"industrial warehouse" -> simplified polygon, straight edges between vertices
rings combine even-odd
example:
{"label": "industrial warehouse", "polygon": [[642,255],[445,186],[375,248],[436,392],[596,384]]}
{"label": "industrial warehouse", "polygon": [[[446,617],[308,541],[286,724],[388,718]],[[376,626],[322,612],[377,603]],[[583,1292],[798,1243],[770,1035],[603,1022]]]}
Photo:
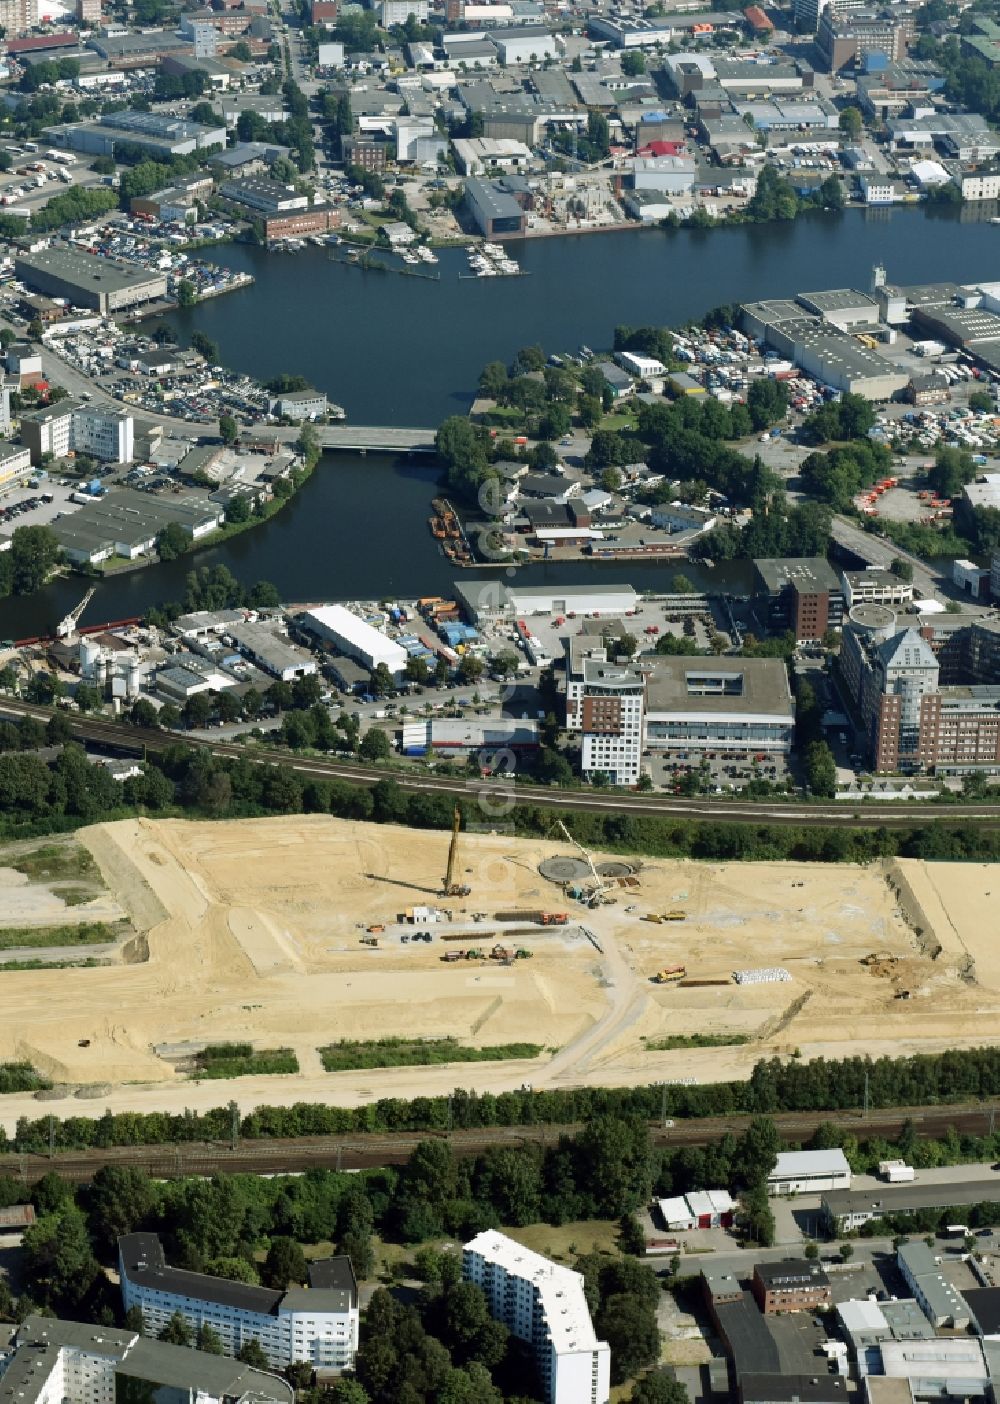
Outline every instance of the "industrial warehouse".
{"label": "industrial warehouse", "polygon": [[164,296],[167,290],[166,274],[96,256],[77,249],[60,247],[43,249],[30,254],[18,255],[15,260],[15,275],[29,286],[52,297],[63,297],[75,306],[94,309],[105,316]]}
{"label": "industrial warehouse", "polygon": [[922,338],[939,339],[938,351],[947,347],[965,352],[990,370],[1000,367],[1000,304],[994,283],[966,286],[947,282],[905,286],[888,283],[885,267],[875,266],[868,292],[847,288],[798,293],[791,298],[775,298],[741,305],[740,322],[744,333],[764,343],[774,358],[784,358],[832,390],[858,394],[872,401],[887,401],[907,389],[913,377],[912,361],[898,342],[901,332],[918,342]]}

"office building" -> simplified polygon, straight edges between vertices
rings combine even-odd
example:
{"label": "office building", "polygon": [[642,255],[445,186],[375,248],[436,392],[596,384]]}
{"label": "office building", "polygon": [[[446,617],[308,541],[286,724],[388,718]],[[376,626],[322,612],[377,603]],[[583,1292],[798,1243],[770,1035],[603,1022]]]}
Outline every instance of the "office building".
{"label": "office building", "polygon": [[340,652],[356,660],[371,671],[383,663],[395,680],[401,678],[408,658],[407,650],[342,605],[325,605],[308,611],[300,617],[303,628],[332,645]]}
{"label": "office building", "polygon": [[828,629],[839,628],[843,617],[843,602],[840,580],[825,558],[812,558],[763,559],[754,561],[754,601],[757,614],[766,628],[775,633],[793,632],[796,642],[820,642]]}
{"label": "office building", "polygon": [[851,1169],[841,1148],[778,1153],[775,1165],[766,1180],[769,1195],[810,1194],[838,1189],[849,1189],[851,1184]]}
{"label": "office building", "polygon": [[872,767],[882,773],[966,773],[973,770],[1000,771],[1000,634],[995,620],[952,616],[916,627],[898,628],[893,610],[879,605],[859,605],[852,610],[844,631],[839,662],[840,678],[863,723]]}
{"label": "office building", "polygon": [[350,1369],[357,1348],[359,1318],[357,1284],[349,1257],[328,1258],[310,1266],[310,1287],[291,1287],[285,1292],[241,1283],[168,1266],[157,1234],[131,1233],[119,1239],[119,1268],[124,1308],[140,1307],[150,1333],[157,1333],[165,1327],[175,1313],[180,1315],[194,1332],[207,1325],[220,1336],[225,1354],[234,1355],[250,1340],[257,1340],[273,1368],[280,1370],[299,1360],[326,1371]]}
{"label": "office building", "polygon": [[786,1259],[755,1264],[751,1287],[752,1293],[762,1312],[766,1315],[782,1312],[811,1311],[830,1305],[832,1301],[830,1282],[825,1270],[818,1262],[804,1259]]}
{"label": "office building", "polygon": [[581,734],[581,768],[585,775],[601,772],[618,784],[629,785],[639,780],[643,752],[667,758],[681,754],[689,757],[708,750],[740,757],[762,753],[772,757],[786,757],[793,747],[794,709],[784,662],[776,659],[731,659],[695,660],[680,656],[646,655],[622,664],[608,660],[613,646],[582,635],[566,640],[566,727]]}
{"label": "office building", "polygon": [[857,604],[875,604],[893,607],[900,607],[913,601],[913,583],[905,581],[890,571],[874,567],[867,567],[860,570],[845,570],[840,573],[844,610],[848,612]]}
{"label": "office building", "polygon": [[816,47],[821,60],[834,74],[851,64],[861,67],[871,55],[879,54],[894,64],[907,58],[909,44],[917,34],[913,14],[900,7],[876,13],[856,13],[839,16],[826,9],[820,15],[816,35]]}
{"label": "office building", "polygon": [[92,309],[106,315],[167,295],[167,278],[165,273],[149,270],[140,266],[121,263],[69,247],[51,247],[28,254],[18,254],[15,259],[15,275],[25,284],[51,296],[65,298],[74,306]]}
{"label": "office building", "polygon": [[134,454],[134,418],[129,414],[87,406],[72,400],[66,399],[38,410],[24,413],[21,418],[21,437],[30,452],[31,463],[39,465],[46,453],[60,459],[70,452],[87,454],[104,462],[130,463]]}
{"label": "office building", "polygon": [[971,1313],[961,1293],[944,1275],[940,1259],[921,1239],[902,1243],[897,1252],[897,1265],[903,1278],[931,1325],[937,1330],[947,1326],[957,1330],[968,1329]]}
{"label": "office building", "polygon": [[597,1340],[586,1302],[583,1275],[554,1263],[497,1231],[489,1230],[479,1234],[463,1247],[462,1278],[482,1288],[493,1316],[504,1323],[513,1334],[533,1347],[547,1404],[608,1404],[610,1393],[610,1351],[607,1344]]}
{"label": "office building", "polygon": [[126,1404],[130,1401],[157,1400],[174,1404],[293,1404],[294,1390],[281,1376],[242,1364],[233,1359],[144,1337],[132,1331],[32,1315],[16,1326],[7,1328],[9,1339],[0,1349],[0,1395],[21,1404]]}

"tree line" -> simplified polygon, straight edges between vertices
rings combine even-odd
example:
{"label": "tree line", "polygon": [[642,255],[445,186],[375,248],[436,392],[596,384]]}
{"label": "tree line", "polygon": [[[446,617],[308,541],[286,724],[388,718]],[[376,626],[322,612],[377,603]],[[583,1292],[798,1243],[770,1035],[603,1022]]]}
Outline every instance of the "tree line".
{"label": "tree line", "polygon": [[[677,1118],[710,1118],[735,1115],[764,1116],[782,1112],[855,1110],[867,1103],[874,1109],[986,1100],[1000,1096],[1000,1048],[977,1048],[893,1059],[856,1057],[834,1060],[765,1060],[756,1064],[748,1080],[681,1086],[650,1085],[625,1088],[589,1088],[479,1092],[457,1088],[448,1097],[384,1098],[353,1108],[301,1102],[288,1107],[260,1106],[240,1119],[240,1136],[246,1139],[294,1138],[357,1133],[443,1133],[451,1129],[578,1125],[609,1117],[653,1123],[665,1114]],[[232,1113],[225,1106],[202,1112],[106,1112],[95,1118],[85,1116],[20,1118],[12,1139],[0,1127],[0,1151],[45,1154],[51,1145],[57,1150],[191,1143],[229,1139]]]}

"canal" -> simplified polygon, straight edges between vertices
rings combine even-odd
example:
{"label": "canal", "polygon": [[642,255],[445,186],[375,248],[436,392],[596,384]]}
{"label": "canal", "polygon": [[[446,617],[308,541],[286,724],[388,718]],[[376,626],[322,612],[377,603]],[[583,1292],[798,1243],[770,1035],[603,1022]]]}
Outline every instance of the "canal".
{"label": "canal", "polygon": [[[433,426],[449,413],[464,412],[482,364],[491,359],[509,360],[520,346],[538,341],[549,351],[608,345],[614,324],[678,324],[720,304],[841,286],[868,287],[873,263],[884,261],[892,282],[993,279],[997,274],[1000,227],[989,225],[987,209],[958,217],[897,209],[808,215],[789,225],[749,226],[705,232],[652,230],[524,241],[511,247],[527,277],[458,281],[466,259],[459,250],[441,251],[440,282],[361,270],[332,262],[325,249],[311,246],[295,255],[270,255],[257,248],[230,245],[218,251],[218,262],[254,273],[256,285],[172,316],[171,322],[183,339],[199,328],[219,343],[223,362],[266,379],[283,371],[304,375],[345,407],[352,423]],[[432,466],[380,456],[327,455],[301,493],[275,519],[216,548],[102,583],[86,619],[129,618],[159,600],[183,598],[185,574],[196,566],[223,563],[243,581],[271,580],[289,601],[444,593],[455,575],[425,526],[438,475]],[[82,594],[82,579],[72,576],[28,598],[0,600],[0,637],[22,637],[49,631]],[[579,563],[520,567],[518,580],[582,582],[596,570],[646,589],[668,586],[676,566]],[[697,584],[727,584],[727,579],[684,568]]]}

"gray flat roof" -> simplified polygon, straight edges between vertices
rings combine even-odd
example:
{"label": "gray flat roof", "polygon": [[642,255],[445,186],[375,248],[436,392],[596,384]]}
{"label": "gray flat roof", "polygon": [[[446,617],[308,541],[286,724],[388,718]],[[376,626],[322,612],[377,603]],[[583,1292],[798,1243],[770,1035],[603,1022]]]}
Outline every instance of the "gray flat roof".
{"label": "gray flat roof", "polygon": [[136,1233],[119,1238],[119,1250],[125,1274],[131,1282],[159,1291],[216,1303],[264,1315],[276,1315],[283,1292],[168,1266],[159,1239],[156,1234]]}
{"label": "gray flat roof", "polygon": [[738,1302],[715,1302],[714,1311],[729,1343],[734,1366],[738,1375],[748,1372],[761,1373],[776,1373],[781,1369],[777,1346],[752,1295],[745,1291]]}
{"label": "gray flat roof", "polygon": [[239,1399],[246,1393],[291,1404],[293,1393],[291,1386],[278,1375],[252,1368],[235,1359],[147,1338],[139,1338],[128,1351],[118,1371],[122,1375],[169,1387],[186,1390],[193,1390],[219,1398]]}
{"label": "gray flat roof", "polygon": [[[746,713],[769,714],[790,720],[794,714],[794,705],[790,691],[786,666],[782,659],[696,658],[680,656],[657,657],[647,688],[647,714],[662,712]],[[727,685],[740,691],[721,692],[721,688]]]}
{"label": "gray flat roof", "polygon": [[94,293],[111,292],[140,287],[152,281],[163,281],[163,272],[121,263],[71,248],[48,248],[34,253],[16,256],[15,269],[18,276],[30,284],[32,272],[46,273],[62,278]]}
{"label": "gray flat roof", "polygon": [[767,558],[754,560],[754,565],[766,588],[776,594],[792,584],[803,592],[818,591],[840,592],[840,582],[834,570],[823,557],[809,558]]}
{"label": "gray flat roof", "polygon": [[110,490],[104,497],[87,504],[78,511],[53,524],[53,531],[62,545],[71,548],[94,549],[109,541],[140,542],[172,522],[192,529],[212,520],[221,510],[206,499],[187,497],[160,498],[124,488]]}
{"label": "gray flat roof", "polygon": [[928,1209],[958,1207],[1000,1200],[1000,1174],[995,1179],[960,1183],[885,1185],[872,1190],[833,1190],[823,1194],[823,1201],[829,1213],[838,1218],[851,1212],[905,1213]]}
{"label": "gray flat roof", "polygon": [[873,310],[877,309],[878,304],[872,297],[854,289],[836,289],[826,291],[802,293],[798,294],[797,301],[819,312],[829,312],[857,307],[867,307]]}

